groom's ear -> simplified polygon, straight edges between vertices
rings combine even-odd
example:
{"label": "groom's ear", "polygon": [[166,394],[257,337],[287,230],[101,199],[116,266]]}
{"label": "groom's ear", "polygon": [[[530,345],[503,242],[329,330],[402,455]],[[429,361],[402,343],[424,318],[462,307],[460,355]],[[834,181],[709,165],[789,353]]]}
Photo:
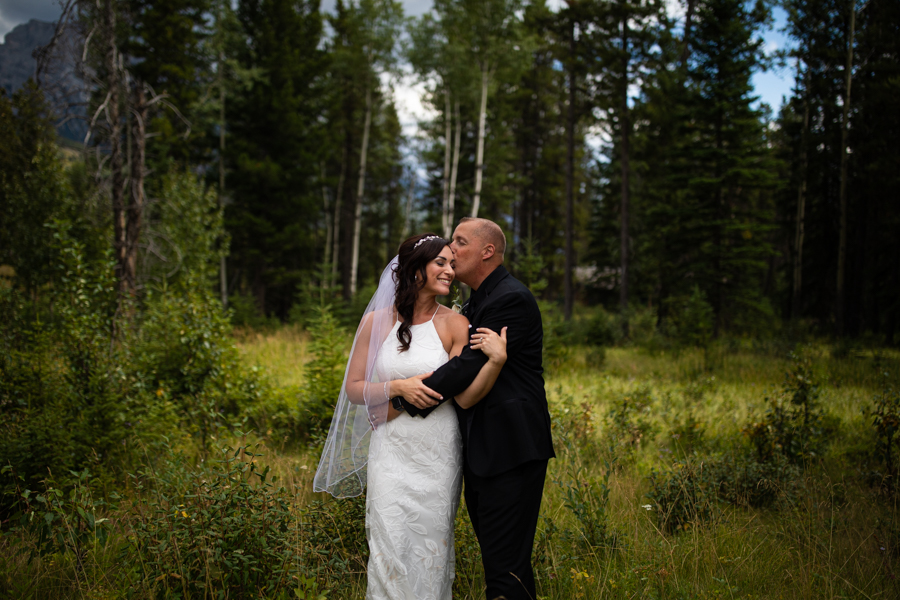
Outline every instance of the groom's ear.
{"label": "groom's ear", "polygon": [[482,256],[483,260],[487,260],[495,255],[496,249],[494,245],[489,243],[483,247],[482,252]]}

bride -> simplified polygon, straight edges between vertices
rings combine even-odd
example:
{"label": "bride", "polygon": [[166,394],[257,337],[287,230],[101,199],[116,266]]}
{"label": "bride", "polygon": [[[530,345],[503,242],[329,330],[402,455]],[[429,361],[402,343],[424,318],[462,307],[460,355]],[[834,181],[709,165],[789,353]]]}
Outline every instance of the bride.
{"label": "bride", "polygon": [[437,303],[437,296],[448,295],[454,276],[454,261],[449,241],[431,233],[408,237],[384,272],[357,330],[342,388],[314,482],[314,491],[326,491],[337,497],[357,496],[368,485],[366,500],[366,530],[370,551],[366,600],[450,600],[454,573],[454,523],[459,500],[462,468],[462,449],[457,417],[449,402],[442,403],[427,419],[407,416],[398,400],[435,369],[460,353],[467,342],[490,358],[469,388],[454,399],[458,406],[469,408],[483,398],[493,385],[506,359],[506,328],[499,334],[482,327],[470,341],[468,319]]}

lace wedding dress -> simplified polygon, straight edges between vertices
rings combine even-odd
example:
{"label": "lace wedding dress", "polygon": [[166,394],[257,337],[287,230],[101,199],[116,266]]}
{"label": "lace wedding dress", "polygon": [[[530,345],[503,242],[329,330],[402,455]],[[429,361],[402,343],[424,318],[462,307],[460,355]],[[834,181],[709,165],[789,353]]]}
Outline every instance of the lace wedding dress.
{"label": "lace wedding dress", "polygon": [[[369,549],[367,600],[450,600],[454,575],[454,522],[459,501],[462,466],[462,448],[456,413],[450,402],[444,402],[425,419],[404,414],[374,430],[369,449],[366,510],[366,526]],[[376,370],[381,381],[406,378],[434,370],[449,360],[432,320],[411,327],[412,338],[409,351],[399,352],[396,324],[383,344],[376,360]]]}

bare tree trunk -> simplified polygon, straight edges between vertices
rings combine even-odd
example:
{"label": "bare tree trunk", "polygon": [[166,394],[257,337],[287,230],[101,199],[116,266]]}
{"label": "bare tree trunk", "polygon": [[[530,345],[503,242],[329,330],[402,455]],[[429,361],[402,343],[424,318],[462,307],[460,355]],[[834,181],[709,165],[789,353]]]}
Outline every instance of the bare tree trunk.
{"label": "bare tree trunk", "polygon": [[109,127],[111,186],[111,199],[113,215],[114,237],[113,245],[119,283],[120,302],[129,292],[127,278],[127,254],[125,200],[125,179],[123,171],[123,159],[121,143],[122,131],[120,112],[120,81],[119,54],[116,42],[116,15],[113,0],[104,0],[103,27],[106,48],[105,63],[108,93],[106,104],[106,114]]}
{"label": "bare tree trunk", "polygon": [[144,192],[144,185],[146,154],[146,123],[148,111],[144,83],[137,78],[133,83],[132,90],[132,107],[130,181],[130,201],[127,208],[126,239],[126,269],[124,278],[130,295],[135,295],[137,287],[137,268],[138,246],[142,225],[143,208],[145,203]]}
{"label": "bare tree trunk", "polygon": [[620,250],[621,268],[620,291],[620,306],[623,332],[627,338],[629,331],[628,316],[629,288],[629,219],[630,197],[630,117],[628,103],[629,65],[628,42],[628,31],[627,19],[622,20],[622,77],[620,126],[621,130],[621,198],[620,221]]}
{"label": "bare tree trunk", "polygon": [[332,236],[333,246],[331,254],[332,258],[331,273],[331,285],[336,286],[338,265],[340,232],[342,219],[341,218],[342,202],[344,191],[344,185],[348,160],[346,144],[345,144],[342,152],[341,169],[336,190],[333,224],[334,231]]}
{"label": "bare tree trunk", "polygon": [[445,90],[445,148],[444,157],[443,180],[442,222],[443,236],[449,240],[451,233],[452,219],[452,215],[449,211],[450,166],[452,146],[452,119],[450,94],[449,90]]}
{"label": "bare tree trunk", "polygon": [[575,116],[575,75],[573,62],[575,57],[575,23],[573,18],[570,27],[569,54],[570,63],[569,68],[569,83],[566,125],[566,182],[565,186],[566,200],[565,227],[565,258],[564,281],[564,318],[567,322],[571,319],[574,305],[574,288],[573,273],[575,265],[573,232],[574,228],[574,140]]}
{"label": "bare tree trunk", "polygon": [[362,143],[361,147],[360,164],[357,192],[355,202],[354,228],[352,246],[350,277],[350,297],[355,296],[357,289],[357,283],[361,226],[361,216],[364,197],[367,151],[371,121],[372,105],[372,93],[370,84],[366,89],[366,108]]}
{"label": "bare tree trunk", "polygon": [[[219,60],[217,77],[218,79],[220,108],[219,121],[219,158],[218,162],[219,178],[219,208],[224,211],[225,168],[224,157],[226,144],[225,133],[226,122],[225,118],[226,100],[224,81],[224,51],[220,48],[219,55]],[[220,292],[222,304],[224,308],[228,307],[227,271],[226,266],[226,257],[223,251],[220,260]]]}
{"label": "bare tree trunk", "polygon": [[805,211],[808,159],[807,151],[809,119],[808,89],[804,89],[804,115],[803,128],[801,134],[800,163],[800,182],[798,190],[798,201],[795,231],[795,246],[793,270],[793,288],[791,308],[791,317],[795,319],[801,315],[802,287],[803,247],[805,232]]}
{"label": "bare tree trunk", "polygon": [[480,110],[479,115],[479,124],[476,154],[475,185],[473,203],[471,217],[477,217],[480,207],[484,162],[484,148],[486,121],[486,108],[488,91],[489,71],[486,65],[481,69],[482,77]]}
{"label": "bare tree trunk", "polygon": [[449,196],[448,203],[448,211],[451,233],[452,236],[453,223],[455,212],[455,200],[460,150],[462,124],[459,99],[454,102],[454,118],[456,122],[456,129],[454,137],[454,147],[451,168]]}
{"label": "bare tree trunk", "polygon": [[849,126],[849,112],[851,100],[852,69],[853,59],[853,48],[855,32],[855,6],[851,0],[850,27],[845,70],[845,89],[842,120],[841,145],[840,210],[839,247],[837,270],[835,316],[836,335],[843,335],[844,331],[845,293],[845,278],[847,231],[847,193],[848,159],[847,149]]}
{"label": "bare tree trunk", "polygon": [[[324,249],[323,261],[326,265],[330,263],[330,255],[332,244],[333,227],[332,224],[332,216],[330,210],[326,184],[325,169],[324,162],[320,164],[320,173],[323,203],[323,207],[325,218],[326,239]],[[323,287],[326,282],[322,282]]]}

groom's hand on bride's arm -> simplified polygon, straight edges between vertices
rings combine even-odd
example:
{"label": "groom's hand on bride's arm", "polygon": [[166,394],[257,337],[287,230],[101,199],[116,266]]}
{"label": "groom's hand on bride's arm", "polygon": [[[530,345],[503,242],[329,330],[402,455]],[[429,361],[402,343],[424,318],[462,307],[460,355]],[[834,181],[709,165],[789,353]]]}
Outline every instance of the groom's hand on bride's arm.
{"label": "groom's hand on bride's arm", "polygon": [[400,396],[408,403],[420,409],[426,409],[437,405],[442,398],[441,394],[431,389],[424,384],[423,380],[431,376],[433,372],[429,372],[421,375],[414,376],[404,380],[396,381],[391,384],[391,395],[396,396]]}

